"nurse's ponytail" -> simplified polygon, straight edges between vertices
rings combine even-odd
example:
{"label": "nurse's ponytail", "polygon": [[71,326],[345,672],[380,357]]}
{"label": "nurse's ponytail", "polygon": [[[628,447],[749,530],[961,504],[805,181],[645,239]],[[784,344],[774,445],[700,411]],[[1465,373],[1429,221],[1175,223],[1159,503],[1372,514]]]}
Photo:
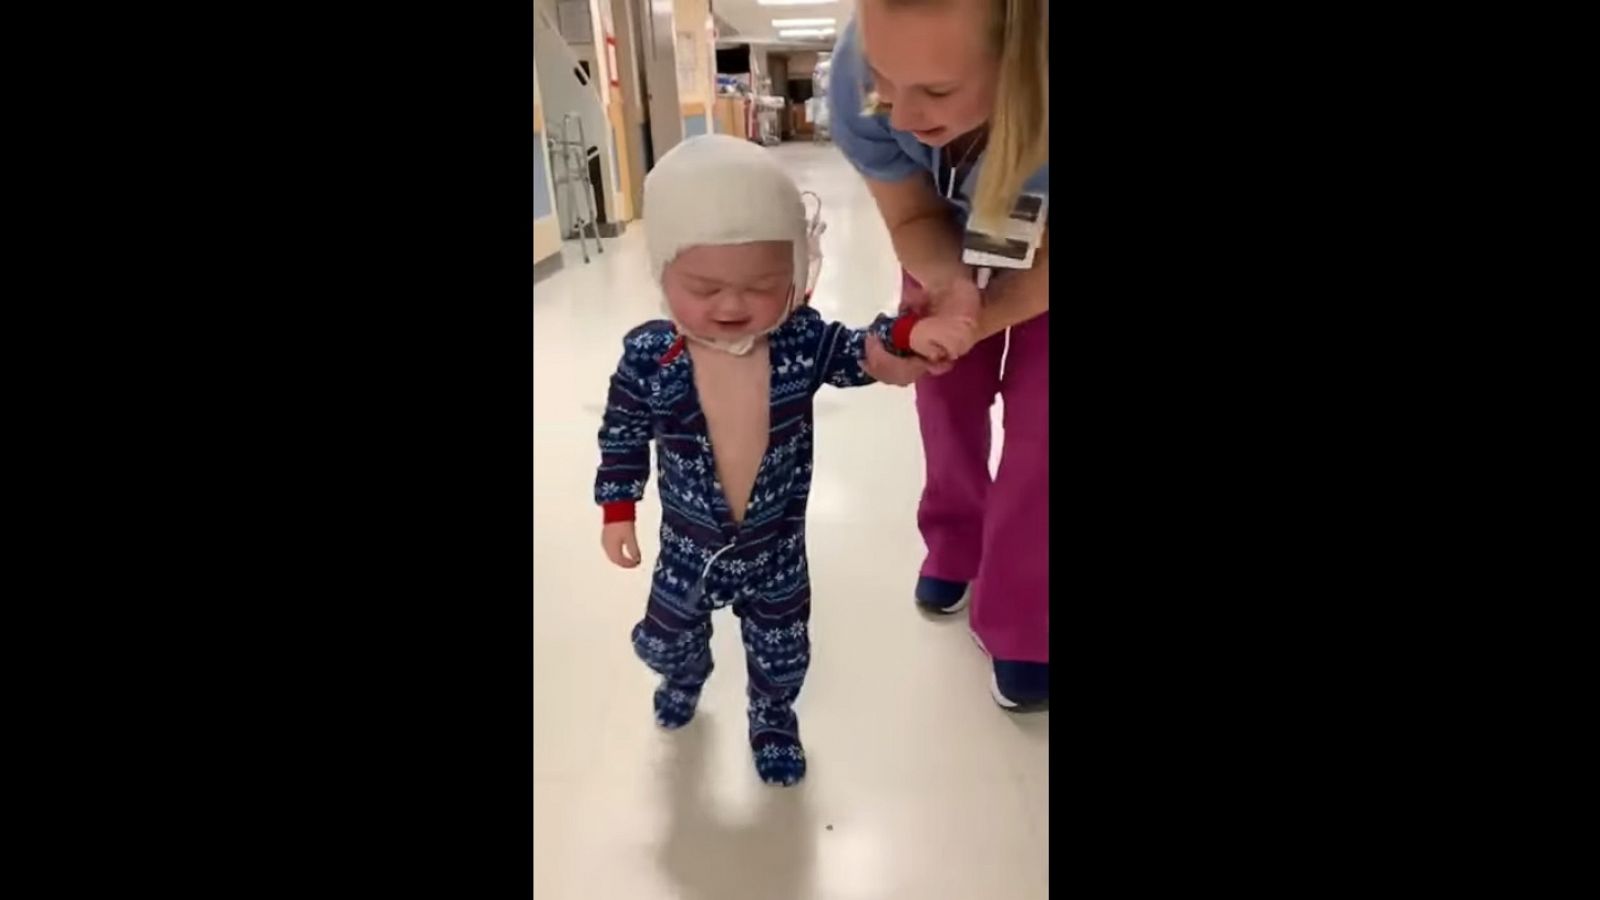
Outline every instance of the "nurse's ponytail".
{"label": "nurse's ponytail", "polygon": [[978,226],[1005,220],[1028,178],[1048,161],[1048,91],[1049,73],[1048,0],[994,0],[993,45],[998,56],[999,73],[987,144],[974,199],[974,220]]}

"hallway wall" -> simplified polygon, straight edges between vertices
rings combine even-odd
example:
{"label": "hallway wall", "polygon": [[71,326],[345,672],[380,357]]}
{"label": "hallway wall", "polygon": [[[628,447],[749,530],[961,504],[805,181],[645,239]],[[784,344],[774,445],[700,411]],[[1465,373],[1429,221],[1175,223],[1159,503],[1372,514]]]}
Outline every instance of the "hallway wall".
{"label": "hallway wall", "polygon": [[534,74],[534,96],[533,123],[535,151],[534,155],[533,240],[534,262],[538,263],[560,251],[561,244],[561,232],[555,212],[556,207],[553,186],[550,180],[550,166],[545,135],[546,131],[538,78],[536,70]]}
{"label": "hallway wall", "polygon": [[711,129],[711,108],[715,95],[714,27],[709,0],[673,0],[675,41],[674,48],[677,54],[678,82],[685,138],[708,133]]}

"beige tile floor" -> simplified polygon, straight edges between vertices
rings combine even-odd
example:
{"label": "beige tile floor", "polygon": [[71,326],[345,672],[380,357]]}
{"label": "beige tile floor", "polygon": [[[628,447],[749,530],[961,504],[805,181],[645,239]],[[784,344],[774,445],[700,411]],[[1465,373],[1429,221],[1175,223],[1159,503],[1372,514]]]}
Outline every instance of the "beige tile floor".
{"label": "beige tile floor", "polygon": [[[541,900],[1028,900],[1047,896],[1048,712],[1020,718],[999,710],[988,695],[986,661],[969,637],[964,615],[932,622],[915,611],[910,594],[923,550],[913,516],[924,472],[911,390],[877,386],[847,391],[825,388],[815,401],[819,440],[808,536],[813,582],[813,663],[797,709],[809,760],[809,778],[796,789],[769,788],[757,781],[745,742],[743,654],[732,613],[718,614],[712,648],[719,665],[692,724],[676,734],[658,730],[651,717],[652,674],[632,655],[628,637],[647,597],[649,565],[628,572],[608,565],[598,545],[600,521],[591,497],[596,432],[608,381],[627,329],[658,314],[659,295],[649,282],[642,228],[636,223],[586,267],[570,244],[565,269],[536,285],[534,307],[535,426],[534,837],[535,896]],[[897,302],[898,273],[886,233],[859,178],[830,145],[791,144],[775,149],[801,186],[822,195],[828,227],[815,306],[828,318],[864,325]],[[641,503],[639,535],[648,559],[653,559],[660,506]]]}

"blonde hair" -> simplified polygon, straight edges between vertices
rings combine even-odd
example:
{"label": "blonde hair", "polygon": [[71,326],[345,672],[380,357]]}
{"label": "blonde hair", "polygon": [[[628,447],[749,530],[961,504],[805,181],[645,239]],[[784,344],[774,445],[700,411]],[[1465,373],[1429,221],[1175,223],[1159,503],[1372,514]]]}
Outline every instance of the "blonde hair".
{"label": "blonde hair", "polygon": [[[999,69],[984,158],[973,202],[973,217],[977,225],[992,224],[1006,219],[1028,178],[1048,161],[1048,95],[1049,73],[1048,0],[986,0],[990,8],[990,45]],[[882,0],[889,6],[948,5],[951,0]],[[867,94],[868,112],[880,111],[875,93]]]}

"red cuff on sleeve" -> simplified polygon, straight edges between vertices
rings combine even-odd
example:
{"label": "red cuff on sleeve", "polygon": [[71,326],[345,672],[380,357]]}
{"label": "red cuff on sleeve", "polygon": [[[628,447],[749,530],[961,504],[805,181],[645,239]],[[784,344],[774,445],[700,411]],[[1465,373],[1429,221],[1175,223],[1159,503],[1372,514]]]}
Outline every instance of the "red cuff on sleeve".
{"label": "red cuff on sleeve", "polygon": [[602,504],[603,518],[603,524],[610,524],[618,522],[630,522],[635,520],[635,503],[631,501],[619,501]]}
{"label": "red cuff on sleeve", "polygon": [[897,319],[891,329],[891,341],[895,349],[905,352],[910,351],[910,337],[912,329],[922,317],[914,313],[907,312]]}

